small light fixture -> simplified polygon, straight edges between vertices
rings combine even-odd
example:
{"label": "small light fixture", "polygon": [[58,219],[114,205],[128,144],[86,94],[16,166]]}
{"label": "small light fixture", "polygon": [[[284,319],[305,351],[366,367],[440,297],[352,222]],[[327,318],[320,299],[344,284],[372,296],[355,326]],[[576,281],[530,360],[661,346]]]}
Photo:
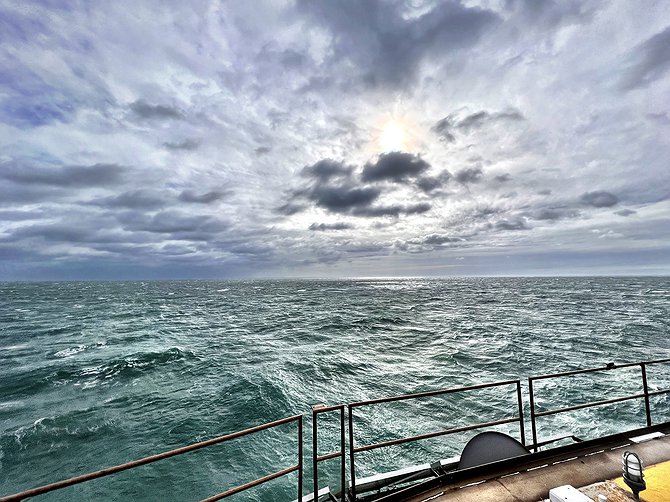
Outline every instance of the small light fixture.
{"label": "small light fixture", "polygon": [[633,452],[625,451],[622,458],[623,468],[623,477],[625,482],[629,487],[631,489],[636,500],[639,500],[639,492],[646,489],[646,484],[644,480],[644,475],[642,471],[642,463],[638,455]]}

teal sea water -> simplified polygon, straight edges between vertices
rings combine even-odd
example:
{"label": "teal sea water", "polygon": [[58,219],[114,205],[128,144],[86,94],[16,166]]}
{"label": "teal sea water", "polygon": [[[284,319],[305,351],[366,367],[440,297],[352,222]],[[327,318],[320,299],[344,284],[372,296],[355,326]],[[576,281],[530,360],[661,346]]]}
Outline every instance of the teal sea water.
{"label": "teal sea water", "polygon": [[[0,283],[0,496],[299,413],[305,413],[305,456],[311,458],[310,404],[334,404],[606,364],[670,357],[670,278],[473,278],[469,279],[412,280],[194,282]],[[219,445],[44,496],[34,500],[197,500],[295,463],[297,444],[294,424],[223,445]],[[402,437],[515,414],[513,388],[383,405],[360,410],[356,416],[357,438],[366,442]],[[631,401],[544,419],[540,423],[540,439],[568,431],[587,438],[645,424],[642,401]],[[588,380],[581,378],[539,386],[537,403],[544,409],[639,391],[639,372],[623,370]],[[357,459],[358,475],[456,455],[472,432],[361,454]],[[231,500],[294,500],[295,475],[286,476]],[[648,371],[651,389],[670,387],[670,365],[660,365]],[[335,421],[324,419],[321,454],[333,449],[338,430]],[[664,395],[653,399],[654,421],[670,420],[670,404]],[[337,484],[338,460],[330,460],[320,470],[323,483]],[[499,427],[518,437],[518,425]],[[310,468],[305,475],[306,492],[310,491]]]}

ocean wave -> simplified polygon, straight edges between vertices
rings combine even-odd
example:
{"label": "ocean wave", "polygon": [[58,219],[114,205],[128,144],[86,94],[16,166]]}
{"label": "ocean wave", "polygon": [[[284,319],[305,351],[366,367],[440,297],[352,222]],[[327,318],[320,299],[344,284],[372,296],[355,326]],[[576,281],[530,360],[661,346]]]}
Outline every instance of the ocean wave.
{"label": "ocean wave", "polygon": [[45,381],[54,385],[77,384],[82,385],[117,380],[135,378],[147,373],[158,369],[163,366],[182,361],[197,360],[197,356],[191,351],[179,349],[175,346],[164,351],[140,353],[114,360],[95,366],[91,366],[82,368],[72,367],[57,369],[45,377]]}

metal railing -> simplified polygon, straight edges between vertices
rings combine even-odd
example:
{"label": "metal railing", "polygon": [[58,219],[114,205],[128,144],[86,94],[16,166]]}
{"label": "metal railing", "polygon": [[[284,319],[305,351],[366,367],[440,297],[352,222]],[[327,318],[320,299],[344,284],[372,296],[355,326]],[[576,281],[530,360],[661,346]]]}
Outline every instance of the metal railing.
{"label": "metal railing", "polygon": [[[329,406],[317,405],[312,408],[313,449],[312,454],[313,478],[313,500],[317,502],[319,493],[318,476],[318,463],[330,459],[340,457],[340,473],[341,501],[345,502],[346,493],[345,476],[346,476],[345,447],[346,442],[345,437],[345,416],[345,409],[344,405]],[[318,452],[318,415],[330,412],[339,410],[340,436],[340,451],[319,455]]]}
{"label": "metal railing", "polygon": [[298,422],[298,463],[292,466],[270,474],[204,499],[203,502],[211,502],[219,500],[293,472],[298,472],[298,500],[302,501],[303,455],[303,415],[296,415],[275,421],[190,445],[122,464],[35,488],[8,496],[0,498],[0,502],[14,502],[23,500],[29,497],[40,495],[67,487],[110,475],[130,469],[162,460],[189,452],[242,437],[257,432],[294,422]]}
{"label": "metal railing", "polygon": [[[432,438],[441,436],[516,422],[519,423],[521,442],[525,445],[525,438],[523,414],[523,405],[521,391],[520,380],[517,379],[462,387],[395,396],[391,397],[351,403],[347,404],[348,412],[351,491],[352,500],[356,501],[355,458],[355,454],[372,450],[419,440]],[[496,387],[515,384],[517,397],[518,415],[503,419],[431,432],[409,437],[391,440],[360,446],[355,446],[355,440],[353,418],[353,409],[377,404],[457,393]]]}
{"label": "metal railing", "polygon": [[[537,425],[537,418],[593,407],[637,399],[644,399],[646,422],[647,427],[652,425],[651,411],[649,398],[653,396],[670,393],[670,388],[649,392],[646,370],[647,366],[670,362],[670,358],[618,365],[610,363],[603,367],[576,370],[528,377],[528,390],[529,394],[531,427],[533,443],[531,446],[536,452],[538,448]],[[582,403],[575,405],[543,411],[536,411],[534,388],[534,381],[552,379],[582,374],[636,367],[641,368],[641,375],[642,393],[625,395],[619,397]]]}

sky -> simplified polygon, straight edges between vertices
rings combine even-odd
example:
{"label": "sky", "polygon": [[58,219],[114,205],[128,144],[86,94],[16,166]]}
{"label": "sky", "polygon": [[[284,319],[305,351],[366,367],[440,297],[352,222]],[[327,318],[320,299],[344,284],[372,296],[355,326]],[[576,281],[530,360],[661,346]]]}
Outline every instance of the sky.
{"label": "sky", "polygon": [[487,275],[670,275],[670,2],[631,0],[313,1],[132,1],[94,2],[2,0],[0,8],[0,280],[340,277],[393,277]]}

